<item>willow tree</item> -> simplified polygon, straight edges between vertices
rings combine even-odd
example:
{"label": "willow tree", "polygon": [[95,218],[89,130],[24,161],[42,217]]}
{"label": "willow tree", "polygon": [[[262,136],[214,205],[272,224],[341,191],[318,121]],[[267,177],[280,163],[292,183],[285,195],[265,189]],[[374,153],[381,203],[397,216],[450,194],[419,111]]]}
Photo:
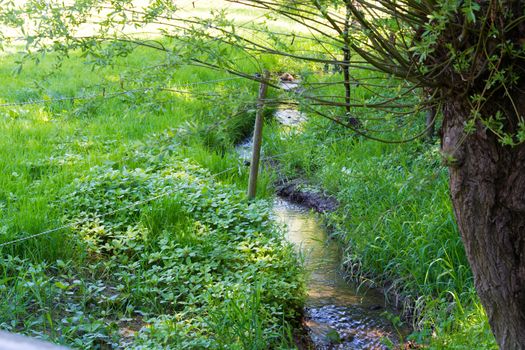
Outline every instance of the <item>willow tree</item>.
{"label": "willow tree", "polygon": [[[235,2],[274,10],[308,26],[315,32],[321,32],[323,26],[343,26],[351,21],[351,35],[339,34],[339,40],[349,44],[349,49],[376,69],[406,80],[428,92],[442,113],[441,140],[442,154],[450,173],[450,190],[456,218],[474,277],[476,290],[487,313],[492,330],[500,347],[504,349],[525,349],[525,2],[518,0],[354,0],[350,1],[336,0],[321,3],[317,0],[240,0]],[[297,14],[292,10],[297,7],[306,9],[307,13],[317,11],[327,20],[321,25],[304,14]],[[351,14],[329,10],[344,6]],[[352,67],[352,62],[348,63],[345,56],[342,63]]]}
{"label": "willow tree", "polygon": [[[21,8],[11,7],[3,12],[3,22],[22,27],[26,21],[34,21],[36,29],[26,35],[29,45],[45,52],[51,48],[66,53],[73,48],[79,48],[100,59],[127,53],[133,45],[165,51],[173,64],[184,62],[220,69],[251,79],[260,79],[246,72],[240,72],[221,53],[223,49],[217,42],[225,43],[250,55],[266,53],[343,67],[345,94],[338,100],[311,95],[304,96],[310,106],[331,106],[344,109],[344,116],[318,110],[314,111],[367,137],[376,138],[371,131],[344,118],[353,108],[364,107],[364,103],[352,99],[350,85],[353,68],[368,69],[398,77],[401,82],[396,89],[398,98],[418,88],[431,98],[411,107],[387,96],[375,104],[366,103],[366,107],[380,108],[409,118],[428,106],[437,106],[442,117],[441,128],[442,155],[450,171],[450,191],[457,221],[474,276],[476,289],[486,310],[493,333],[502,349],[525,349],[525,29],[525,4],[518,0],[230,0],[231,3],[243,4],[283,16],[305,26],[327,56],[292,53],[281,42],[283,36],[294,40],[296,34],[265,31],[274,41],[274,45],[252,39],[243,28],[220,12],[204,19],[179,16],[178,1],[155,0],[140,8],[131,1],[115,0],[107,3],[91,0],[74,1],[66,5],[59,1],[28,1]],[[148,26],[155,25],[158,34],[178,41],[173,47],[154,40],[141,40],[120,30],[124,26]],[[77,29],[97,14],[97,31],[81,36]]]}
{"label": "willow tree", "polygon": [[[437,0],[393,0],[365,1],[357,0],[361,7],[352,6],[352,13],[369,38],[366,46],[355,45],[354,49],[362,57],[381,70],[403,77],[432,91],[436,99],[440,101],[443,118],[441,130],[442,153],[450,172],[450,190],[456,218],[474,276],[476,289],[487,313],[492,330],[500,347],[504,349],[525,349],[525,96],[525,4],[518,0],[441,1]],[[388,36],[373,22],[379,13],[394,18],[398,24],[395,36]]]}
{"label": "willow tree", "polygon": [[[333,6],[344,4],[349,6],[356,35],[349,37],[350,48],[360,57],[377,69],[407,80],[429,92],[442,112],[441,141],[442,153],[450,173],[450,190],[456,218],[474,277],[476,290],[487,313],[492,330],[500,347],[504,349],[525,349],[525,2],[517,0],[354,0],[349,3],[341,0],[332,2]],[[241,2],[278,9],[295,4],[299,1],[285,1],[278,5],[276,1],[245,1]],[[302,0],[300,5],[318,9],[319,1]],[[333,21],[344,23],[344,18],[333,17]]]}

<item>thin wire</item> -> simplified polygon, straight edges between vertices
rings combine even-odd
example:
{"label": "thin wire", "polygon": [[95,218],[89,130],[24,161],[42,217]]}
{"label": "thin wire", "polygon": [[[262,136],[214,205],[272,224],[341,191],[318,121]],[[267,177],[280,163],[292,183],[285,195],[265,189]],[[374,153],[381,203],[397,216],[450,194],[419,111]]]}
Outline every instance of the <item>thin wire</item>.
{"label": "thin wire", "polygon": [[[98,98],[108,99],[113,98],[118,96],[136,92],[146,92],[155,90],[166,91],[173,91],[183,93],[193,93],[190,92],[173,89],[166,87],[145,87],[136,89],[135,89],[106,94],[102,93],[85,96],[75,97],[66,97],[51,99],[36,100],[23,102],[17,102],[0,104],[0,107],[10,107],[15,106],[34,105],[48,103],[58,102],[63,101],[86,100],[90,100]],[[216,83],[226,81],[241,79],[241,77],[229,77],[225,78],[212,80],[193,83],[189,83],[175,86],[179,88],[183,87],[187,87],[199,85]]]}
{"label": "thin wire", "polygon": [[146,203],[151,201],[162,197],[168,194],[169,192],[163,194],[130,204],[130,205],[108,212],[101,214],[96,215],[93,217],[85,218],[78,221],[74,222],[52,229],[35,234],[23,237],[7,242],[0,244],[0,248],[37,237],[49,234],[84,223],[88,221],[99,219],[108,216],[127,209],[130,209],[141,204]]}
{"label": "thin wire", "polygon": [[[131,209],[135,207],[155,200],[169,195],[175,193],[175,190],[171,190],[164,193],[139,201],[130,204],[130,205],[123,207],[104,213],[82,219],[53,229],[48,230],[35,234],[23,237],[6,242],[0,244],[0,248],[24,241],[26,241],[38,237],[50,234],[64,229],[71,228],[78,225],[94,220],[103,218],[125,210]],[[238,166],[234,166],[226,169],[220,172],[210,175],[208,179],[214,178],[220,175],[235,169],[238,169]]]}
{"label": "thin wire", "polygon": [[51,99],[36,100],[21,102],[17,102],[0,104],[0,107],[23,106],[26,105],[33,105],[63,101],[82,100],[87,100],[94,99],[98,97],[102,97],[106,99],[112,98],[117,96],[135,92],[141,92],[154,89],[152,88],[139,88],[141,89],[136,89],[123,91],[115,93],[105,94],[96,94],[87,96],[73,97],[66,97]]}

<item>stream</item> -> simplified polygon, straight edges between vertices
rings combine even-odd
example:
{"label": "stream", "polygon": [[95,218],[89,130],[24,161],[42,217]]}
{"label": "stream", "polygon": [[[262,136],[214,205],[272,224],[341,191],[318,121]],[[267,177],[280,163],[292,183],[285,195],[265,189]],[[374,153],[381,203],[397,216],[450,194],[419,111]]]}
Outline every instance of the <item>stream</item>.
{"label": "stream", "polygon": [[[407,335],[407,329],[395,330],[384,314],[388,310],[383,294],[373,289],[360,290],[357,286],[346,281],[341,270],[341,252],[339,244],[330,238],[314,213],[309,209],[278,197],[274,203],[274,211],[277,221],[286,226],[286,237],[304,258],[305,268],[308,274],[307,287],[307,298],[305,303],[304,322],[310,342],[314,348],[319,350],[344,349],[358,349],[377,350],[390,349],[400,343],[400,334]],[[293,136],[294,132],[300,132],[301,126],[308,118],[294,107],[282,106],[273,114],[282,126],[283,135]],[[249,162],[253,141],[249,138],[236,147],[240,159]],[[293,90],[301,88],[299,80],[280,83],[282,90]]]}
{"label": "stream", "polygon": [[308,273],[307,290],[308,294],[305,306],[305,317],[304,324],[316,349],[390,349],[391,345],[399,343],[399,338],[396,331],[382,314],[385,312],[385,300],[382,294],[374,290],[358,291],[357,286],[348,283],[340,270],[340,260],[341,252],[337,242],[329,238],[324,227],[318,222],[318,218],[308,209],[279,198],[274,203],[274,212],[278,221],[286,226],[286,238],[293,243],[304,257],[305,267]]}

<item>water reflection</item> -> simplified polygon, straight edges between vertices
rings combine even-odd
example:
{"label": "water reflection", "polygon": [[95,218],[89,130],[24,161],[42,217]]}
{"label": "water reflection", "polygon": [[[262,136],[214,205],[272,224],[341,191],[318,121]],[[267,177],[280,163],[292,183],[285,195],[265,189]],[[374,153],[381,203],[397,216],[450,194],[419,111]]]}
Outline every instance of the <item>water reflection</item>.
{"label": "water reflection", "polygon": [[381,315],[383,313],[384,299],[380,293],[370,290],[358,293],[356,286],[350,285],[345,281],[339,269],[341,255],[337,243],[328,238],[325,230],[308,210],[280,199],[274,203],[274,209],[277,220],[287,226],[287,239],[294,243],[303,254],[306,267],[309,273],[308,296],[306,303],[306,325],[310,331],[311,338],[318,349],[388,349],[387,344],[397,343],[396,332]]}

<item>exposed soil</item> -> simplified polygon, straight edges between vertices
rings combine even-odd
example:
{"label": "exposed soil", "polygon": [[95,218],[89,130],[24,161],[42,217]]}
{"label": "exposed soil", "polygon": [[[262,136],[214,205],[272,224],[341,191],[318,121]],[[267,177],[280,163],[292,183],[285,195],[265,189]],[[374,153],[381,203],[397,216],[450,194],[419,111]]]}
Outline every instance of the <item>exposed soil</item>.
{"label": "exposed soil", "polygon": [[320,213],[336,210],[339,204],[336,199],[322,191],[307,184],[306,180],[298,179],[289,181],[281,180],[276,184],[276,191],[277,195],[293,203],[299,204]]}

